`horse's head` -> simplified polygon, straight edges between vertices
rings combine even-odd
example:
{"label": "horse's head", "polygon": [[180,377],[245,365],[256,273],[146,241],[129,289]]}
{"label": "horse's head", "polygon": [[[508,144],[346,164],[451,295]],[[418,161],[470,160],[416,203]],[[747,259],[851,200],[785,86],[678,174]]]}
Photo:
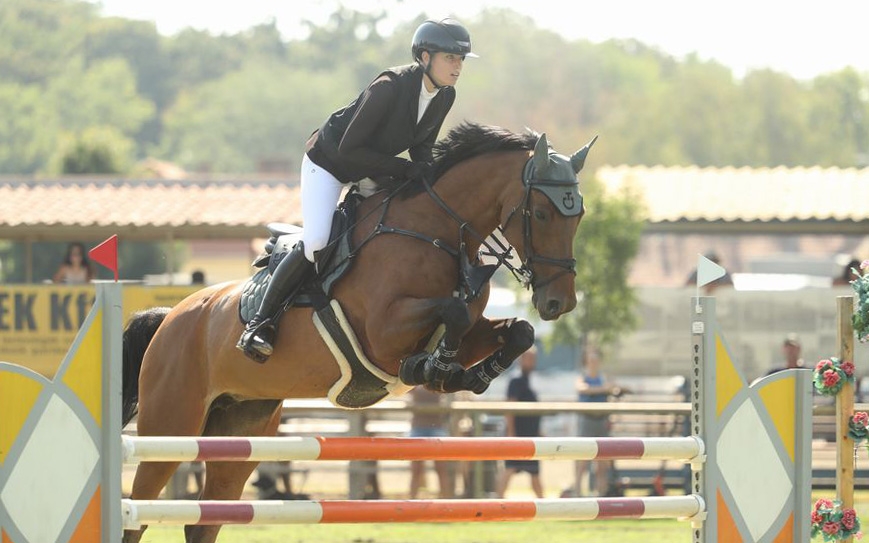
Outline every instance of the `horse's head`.
{"label": "horse's head", "polygon": [[[596,138],[570,157],[559,154],[550,149],[544,133],[538,139],[533,154],[526,163],[522,176],[523,194],[520,201],[502,221],[505,236],[516,249],[522,261],[522,269],[533,292],[532,302],[543,320],[553,320],[576,307],[576,295],[574,283],[576,261],[573,257],[573,240],[584,211],[583,199],[577,177]],[[518,211],[522,220],[512,220]]]}

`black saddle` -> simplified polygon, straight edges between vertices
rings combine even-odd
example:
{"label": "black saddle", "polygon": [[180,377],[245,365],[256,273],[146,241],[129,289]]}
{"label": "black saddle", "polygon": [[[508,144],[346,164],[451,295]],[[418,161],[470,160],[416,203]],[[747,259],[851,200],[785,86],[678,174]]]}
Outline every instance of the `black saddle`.
{"label": "black saddle", "polygon": [[[356,191],[350,190],[333,215],[329,244],[316,253],[316,273],[303,285],[292,298],[285,301],[284,307],[314,307],[318,309],[327,304],[332,290],[337,281],[347,273],[351,266],[352,240],[353,226],[356,220],[356,210],[363,197]],[[239,306],[239,317],[246,324],[254,315],[263,297],[272,273],[279,263],[294,247],[301,240],[303,229],[295,225],[284,223],[271,223],[267,225],[270,236],[264,247],[264,252],[254,260],[253,266],[260,269],[244,285]]]}

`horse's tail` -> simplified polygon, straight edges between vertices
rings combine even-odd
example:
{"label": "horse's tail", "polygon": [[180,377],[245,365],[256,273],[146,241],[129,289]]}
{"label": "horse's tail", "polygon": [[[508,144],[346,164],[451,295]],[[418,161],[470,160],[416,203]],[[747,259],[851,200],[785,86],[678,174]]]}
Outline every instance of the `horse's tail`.
{"label": "horse's tail", "polygon": [[167,307],[157,307],[138,312],[132,315],[123,332],[122,387],[123,394],[122,407],[122,427],[127,425],[138,412],[138,384],[141,366],[147,348],[156,332],[171,308]]}

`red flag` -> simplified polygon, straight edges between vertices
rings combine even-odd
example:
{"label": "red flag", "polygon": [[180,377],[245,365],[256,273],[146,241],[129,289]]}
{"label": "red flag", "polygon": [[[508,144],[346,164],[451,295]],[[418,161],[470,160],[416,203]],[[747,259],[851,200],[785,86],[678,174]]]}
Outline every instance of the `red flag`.
{"label": "red flag", "polygon": [[92,249],[88,253],[91,259],[114,272],[114,280],[118,281],[117,246],[117,235],[114,235],[109,238]]}

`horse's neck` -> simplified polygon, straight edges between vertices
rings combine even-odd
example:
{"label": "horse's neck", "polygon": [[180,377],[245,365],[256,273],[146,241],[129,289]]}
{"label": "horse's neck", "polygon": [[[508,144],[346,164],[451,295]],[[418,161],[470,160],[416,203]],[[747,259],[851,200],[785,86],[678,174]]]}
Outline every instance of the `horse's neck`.
{"label": "horse's neck", "polygon": [[[504,206],[509,199],[508,193],[514,188],[510,185],[517,183],[522,173],[518,174],[504,164],[488,165],[483,163],[473,164],[469,162],[467,165],[461,165],[447,172],[434,187],[437,193],[456,215],[466,222],[476,233],[485,238],[498,227]],[[478,240],[467,239],[474,250],[479,246]]]}

